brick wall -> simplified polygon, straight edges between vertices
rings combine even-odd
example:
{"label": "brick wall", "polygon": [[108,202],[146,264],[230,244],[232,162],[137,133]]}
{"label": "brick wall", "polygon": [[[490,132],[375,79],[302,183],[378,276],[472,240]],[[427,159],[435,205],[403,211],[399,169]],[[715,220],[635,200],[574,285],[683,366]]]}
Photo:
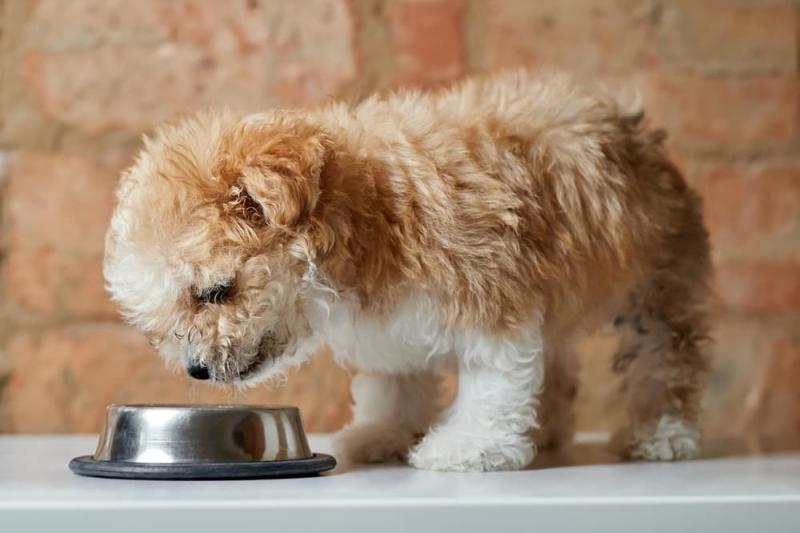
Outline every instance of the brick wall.
{"label": "brick wall", "polygon": [[[148,0],[0,0],[0,339],[0,431],[60,432],[93,431],[106,403],[145,401],[265,401],[300,404],[311,430],[335,430],[348,416],[347,374],[324,355],[291,376],[284,387],[241,393],[213,390],[166,370],[141,336],[120,323],[103,290],[101,273],[102,239],[119,170],[128,164],[141,134],[158,123],[208,105],[227,104],[239,109],[310,105],[331,97],[356,99],[377,89],[405,85],[435,87],[470,74],[520,66],[535,69],[551,65],[640,89],[653,123],[668,127],[675,158],[704,197],[714,248],[720,309],[714,370],[707,400],[706,429],[714,435],[749,431],[767,434],[800,430],[800,155],[798,139],[798,35],[800,3],[793,0],[315,0],[278,1]],[[613,383],[606,368],[614,339],[596,336],[583,346],[584,373],[591,382],[580,392],[580,428],[607,429],[614,421]]]}

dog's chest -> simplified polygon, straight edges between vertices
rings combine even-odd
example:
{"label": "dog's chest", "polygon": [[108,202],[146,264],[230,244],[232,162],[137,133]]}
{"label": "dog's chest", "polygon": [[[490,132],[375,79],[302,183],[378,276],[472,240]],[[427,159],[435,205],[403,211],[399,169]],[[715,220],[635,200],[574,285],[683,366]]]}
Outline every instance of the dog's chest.
{"label": "dog's chest", "polygon": [[410,296],[389,318],[377,318],[359,310],[353,302],[338,302],[331,305],[329,314],[321,330],[323,340],[328,343],[339,361],[363,369],[387,372],[401,372],[427,367],[435,360],[440,360],[452,354],[453,348],[453,334],[442,328],[432,300],[423,295]]}

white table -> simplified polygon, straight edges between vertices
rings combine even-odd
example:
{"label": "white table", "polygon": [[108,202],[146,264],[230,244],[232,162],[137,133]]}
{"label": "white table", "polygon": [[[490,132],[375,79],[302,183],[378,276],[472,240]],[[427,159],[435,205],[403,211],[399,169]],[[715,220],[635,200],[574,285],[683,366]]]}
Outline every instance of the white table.
{"label": "white table", "polygon": [[[536,469],[520,472],[469,474],[423,472],[401,465],[340,469],[318,478],[240,481],[137,481],[84,478],[73,475],[66,467],[70,457],[91,453],[97,440],[92,436],[1,436],[0,441],[0,531],[90,532],[99,531],[150,533],[159,531],[203,533],[284,532],[445,532],[560,531],[669,532],[800,532],[800,453],[750,457],[729,451],[733,456],[671,464],[604,464],[612,460],[599,444],[583,444],[557,455],[542,455]],[[315,451],[329,451],[329,438],[321,436],[310,439]]]}

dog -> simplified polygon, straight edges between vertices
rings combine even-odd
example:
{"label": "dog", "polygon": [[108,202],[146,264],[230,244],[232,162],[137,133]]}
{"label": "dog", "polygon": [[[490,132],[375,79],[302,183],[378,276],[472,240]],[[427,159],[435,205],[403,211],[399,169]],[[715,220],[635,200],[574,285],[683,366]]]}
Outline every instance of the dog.
{"label": "dog", "polygon": [[[649,461],[692,458],[699,448],[698,410],[706,378],[711,266],[700,201],[667,156],[663,132],[647,127],[641,111],[607,90],[580,84],[561,74],[537,75],[516,72],[469,80],[435,93],[400,91],[349,105],[333,102],[309,110],[279,110],[247,115],[209,111],[157,130],[122,177],[106,242],[104,273],[108,289],[127,320],[145,333],[165,359],[178,363],[194,378],[245,387],[282,375],[327,343],[340,363],[352,369],[353,422],[338,435],[338,450],[350,461],[381,461],[400,456],[417,468],[450,471],[520,470],[533,461],[536,448],[572,439],[571,402],[577,391],[574,345],[579,336],[612,321],[622,340],[612,368],[623,377],[628,422],[614,438],[624,455]],[[444,413],[436,411],[436,367],[450,363],[458,367],[458,397]]]}

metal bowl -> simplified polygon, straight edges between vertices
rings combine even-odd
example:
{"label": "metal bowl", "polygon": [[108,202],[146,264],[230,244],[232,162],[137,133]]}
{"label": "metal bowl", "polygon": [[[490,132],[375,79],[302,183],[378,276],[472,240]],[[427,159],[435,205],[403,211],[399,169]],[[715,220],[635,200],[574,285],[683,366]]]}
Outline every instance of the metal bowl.
{"label": "metal bowl", "polygon": [[241,405],[218,405],[200,406],[178,405],[112,405],[107,408],[105,421],[94,457],[98,461],[149,463],[199,463],[244,462],[308,459],[312,456],[303,428],[299,410],[294,407],[264,407]]}
{"label": "metal bowl", "polygon": [[104,424],[95,454],[73,458],[68,465],[78,475],[113,478],[166,480],[279,478],[283,477],[314,476],[334,468],[337,461],[330,455],[310,452],[298,409],[293,407],[268,407],[241,405],[113,405],[108,407]]}

